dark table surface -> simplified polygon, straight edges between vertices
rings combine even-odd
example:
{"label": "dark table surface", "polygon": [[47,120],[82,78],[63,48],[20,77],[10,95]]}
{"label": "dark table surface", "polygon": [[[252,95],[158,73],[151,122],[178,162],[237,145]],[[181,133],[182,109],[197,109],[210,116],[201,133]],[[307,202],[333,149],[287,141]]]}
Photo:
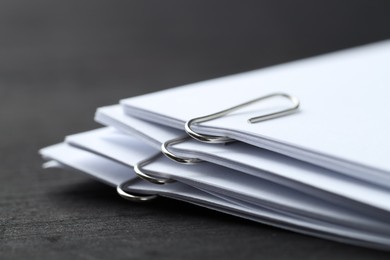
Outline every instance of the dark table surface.
{"label": "dark table surface", "polygon": [[99,127],[93,120],[95,107],[116,103],[119,99],[202,80],[258,68],[389,38],[390,34],[390,3],[386,1],[134,1],[51,1],[2,0],[0,7],[0,259],[92,259],[96,258],[129,259],[219,259],[270,259],[345,259],[388,259],[389,255],[383,252],[341,244],[286,231],[172,200],[160,199],[152,203],[134,204],[119,198],[113,189],[81,175],[61,170],[42,170],[38,149],[60,141],[66,135]]}

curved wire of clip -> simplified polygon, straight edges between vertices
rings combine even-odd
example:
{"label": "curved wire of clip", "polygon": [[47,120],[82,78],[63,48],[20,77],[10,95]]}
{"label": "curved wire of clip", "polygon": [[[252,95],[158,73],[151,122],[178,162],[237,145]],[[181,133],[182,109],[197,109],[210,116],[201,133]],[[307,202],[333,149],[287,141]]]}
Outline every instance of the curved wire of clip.
{"label": "curved wire of clip", "polygon": [[152,183],[161,185],[164,184],[174,182],[174,180],[167,178],[155,177],[154,175],[157,173],[143,169],[143,167],[151,163],[163,155],[159,152],[151,157],[135,164],[134,169],[135,173],[141,178]]}
{"label": "curved wire of clip", "polygon": [[251,118],[247,121],[250,123],[255,123],[278,117],[289,114],[297,110],[300,104],[299,99],[295,97],[285,93],[273,93],[268,95],[262,96],[257,98],[224,110],[208,115],[191,119],[186,122],[185,126],[185,130],[189,136],[199,141],[209,143],[225,143],[235,141],[235,140],[225,136],[220,136],[200,134],[194,131],[191,127],[194,124],[198,124],[204,122],[210,121],[224,116],[235,111],[258,102],[275,97],[282,97],[287,99],[292,102],[292,106],[288,108],[282,110]]}
{"label": "curved wire of clip", "polygon": [[[142,179],[150,182],[154,184],[164,184],[174,182],[176,181],[168,178],[161,178],[155,177],[152,171],[146,171],[143,167],[154,161],[163,155],[161,153],[157,153],[149,158],[141,161],[134,166],[134,170],[138,177]],[[119,185],[118,185],[116,189],[118,194],[123,198],[131,201],[140,202],[149,201],[154,199],[158,197],[157,195],[143,195],[131,193],[125,189],[138,179],[131,179],[133,180],[126,181]]]}
{"label": "curved wire of clip", "polygon": [[126,181],[119,185],[118,185],[116,189],[118,194],[123,198],[127,200],[138,202],[143,202],[152,200],[158,197],[156,196],[158,195],[140,195],[128,192],[129,191],[125,191],[129,185],[130,186],[135,181],[137,180],[135,179],[131,179],[133,180]]}
{"label": "curved wire of clip", "polygon": [[183,142],[190,139],[190,137],[186,135],[186,136],[179,137],[169,140],[165,142],[161,145],[161,151],[165,156],[174,161],[179,163],[186,164],[193,164],[198,163],[203,161],[203,160],[196,158],[183,157],[179,156],[176,155],[169,150],[169,147],[176,144]]}

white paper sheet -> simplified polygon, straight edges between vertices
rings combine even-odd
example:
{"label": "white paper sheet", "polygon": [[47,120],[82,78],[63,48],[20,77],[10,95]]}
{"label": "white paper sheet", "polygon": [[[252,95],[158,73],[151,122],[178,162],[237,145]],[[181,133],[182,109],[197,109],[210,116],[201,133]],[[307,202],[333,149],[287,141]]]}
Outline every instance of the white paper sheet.
{"label": "white paper sheet", "polygon": [[389,100],[390,96],[390,40],[379,43],[272,67],[255,71],[198,83],[122,100],[126,113],[147,120],[183,129],[186,121],[195,117],[207,115],[269,93],[286,92],[299,98],[302,105],[298,113],[254,124],[248,124],[246,120],[267,110],[261,104],[255,105],[231,115],[194,126],[194,129],[202,133],[218,135],[226,135],[233,138],[330,169],[383,186],[390,187],[390,134]]}
{"label": "white paper sheet", "polygon": [[[254,220],[260,222],[296,231],[303,233],[350,243],[367,246],[388,249],[390,244],[390,240],[387,236],[380,233],[374,233],[362,230],[351,229],[346,227],[313,220],[309,221],[291,217],[283,214],[258,207],[254,207],[249,204],[243,207],[244,203],[234,204],[231,200],[227,201],[195,189],[180,183],[161,186],[141,181],[130,188],[136,192],[145,192],[149,194],[152,192],[165,196],[183,200],[234,215]],[[122,183],[125,175],[129,175],[129,168],[104,158],[83,150],[64,144],[59,144],[40,150],[41,154],[46,158],[50,160],[55,160],[70,167],[88,174],[114,186]]]}
{"label": "white paper sheet", "polygon": [[[347,226],[352,226],[358,228],[363,225],[382,230],[390,229],[390,225],[385,222],[385,224],[371,223],[371,219],[366,216],[366,211],[359,212],[352,210],[348,210],[344,208],[299,192],[239,172],[215,165],[206,163],[190,166],[183,166],[173,162],[163,156],[144,168],[150,171],[162,173],[162,176],[174,179],[198,188],[221,194],[274,210],[298,216],[308,217],[315,219],[337,223],[343,223]],[[142,150],[144,144],[126,135],[117,133],[113,135],[113,129],[107,128],[74,135],[67,137],[66,141],[69,143],[104,156],[128,166],[133,167],[138,161],[134,160],[134,152]],[[389,217],[380,213],[375,217],[378,219]],[[113,138],[106,138],[111,135]]]}
{"label": "white paper sheet", "polygon": [[[321,167],[316,166],[250,145],[241,142],[237,142],[226,145],[214,145],[204,144],[193,140],[181,143],[171,147],[172,152],[185,157],[195,157],[240,171],[261,178],[299,190],[308,194],[328,200],[360,207],[361,205],[355,205],[351,202],[355,201],[390,211],[390,190],[362,181],[355,179]],[[141,140],[147,142],[154,147],[159,148],[163,142],[176,138],[184,135],[183,131],[143,121],[139,119],[125,115],[119,105],[98,108],[95,118],[100,123],[114,127],[125,133],[135,136]],[[343,197],[351,201],[343,202]]]}

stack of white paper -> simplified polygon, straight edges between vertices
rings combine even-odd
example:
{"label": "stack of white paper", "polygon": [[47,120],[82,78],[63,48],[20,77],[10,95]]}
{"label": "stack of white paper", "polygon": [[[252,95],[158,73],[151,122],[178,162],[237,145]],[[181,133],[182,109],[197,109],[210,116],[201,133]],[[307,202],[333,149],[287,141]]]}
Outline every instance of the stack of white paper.
{"label": "stack of white paper", "polygon": [[[252,220],[316,236],[354,244],[385,249],[390,248],[390,146],[390,86],[390,41],[379,43],[264,69],[194,84],[122,100],[120,104],[98,108],[95,119],[106,127],[66,137],[65,142],[42,149],[41,154],[47,161],[44,166],[71,168],[90,175],[117,188],[120,195],[131,200],[150,200],[160,195],[185,201]],[[283,93],[224,115],[207,120],[194,120],[273,93]],[[295,97],[289,101],[302,102],[299,110],[255,123],[248,123],[249,118],[268,115],[291,107],[291,103],[284,97]],[[210,143],[213,138],[221,143]]]}

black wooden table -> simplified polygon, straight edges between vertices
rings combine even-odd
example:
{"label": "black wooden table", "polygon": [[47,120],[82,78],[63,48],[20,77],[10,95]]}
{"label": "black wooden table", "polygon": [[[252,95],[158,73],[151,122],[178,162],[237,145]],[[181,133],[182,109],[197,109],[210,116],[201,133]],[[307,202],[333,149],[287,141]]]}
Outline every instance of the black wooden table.
{"label": "black wooden table", "polygon": [[118,197],[115,190],[81,175],[61,170],[42,171],[37,149],[61,141],[66,135],[99,127],[93,120],[95,107],[117,103],[118,99],[189,83],[280,63],[384,39],[390,37],[390,6],[388,1],[282,1],[47,1],[5,0],[0,3],[0,229],[0,259],[92,259],[97,258],[110,259],[238,259],[345,259],[389,259],[387,253],[337,243],[290,232],[230,216],[173,200],[161,199],[151,203],[139,204],[130,203]]}

